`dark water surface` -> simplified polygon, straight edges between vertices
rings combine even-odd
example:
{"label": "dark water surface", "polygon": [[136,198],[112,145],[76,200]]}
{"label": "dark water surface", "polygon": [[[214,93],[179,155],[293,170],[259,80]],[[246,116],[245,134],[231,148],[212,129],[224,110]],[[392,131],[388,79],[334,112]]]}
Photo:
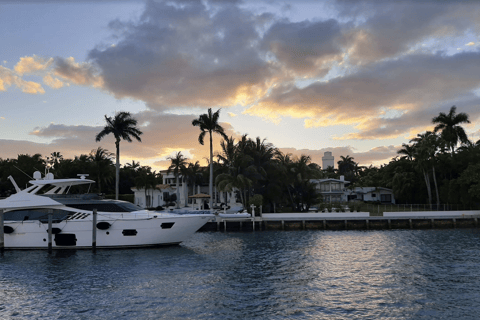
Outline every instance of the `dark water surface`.
{"label": "dark water surface", "polygon": [[237,233],[197,233],[188,241],[177,247],[127,250],[71,251],[60,251],[49,254],[45,251],[6,251],[0,258],[0,319],[269,319],[480,319],[480,231],[472,229],[461,230],[341,231],[312,231]]}

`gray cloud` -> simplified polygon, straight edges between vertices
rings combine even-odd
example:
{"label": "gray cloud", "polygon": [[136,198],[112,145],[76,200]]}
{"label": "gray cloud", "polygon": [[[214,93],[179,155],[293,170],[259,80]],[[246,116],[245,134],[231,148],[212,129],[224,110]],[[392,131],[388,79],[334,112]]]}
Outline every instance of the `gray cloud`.
{"label": "gray cloud", "polygon": [[272,76],[271,66],[262,57],[258,47],[259,35],[255,27],[263,19],[228,3],[218,7],[215,13],[211,12],[200,2],[191,1],[181,7],[164,3],[148,2],[144,13],[137,23],[124,23],[117,21],[113,24],[116,30],[122,30],[121,38],[115,46],[104,49],[93,49],[88,56],[101,70],[106,89],[118,97],[133,97],[145,101],[152,107],[161,109],[168,105],[207,106],[233,103],[238,90],[242,88],[250,95],[252,86],[257,86],[261,89],[265,87],[265,81]]}
{"label": "gray cloud", "polygon": [[[336,78],[328,82],[316,83],[302,89],[294,87],[281,87],[273,90],[269,98],[262,101],[247,112],[254,114],[260,114],[266,111],[287,115],[310,117],[310,126],[325,126],[339,124],[349,124],[356,125],[362,138],[382,138],[382,131],[391,134],[393,130],[397,130],[396,134],[402,134],[420,124],[418,120],[425,120],[426,114],[430,118],[436,115],[438,109],[446,101],[453,104],[461,104],[463,100],[472,112],[476,112],[477,98],[471,92],[480,87],[480,53],[461,53],[454,56],[436,55],[415,55],[392,61],[386,61],[348,76]],[[386,126],[387,130],[378,130],[379,126]],[[400,120],[403,126],[394,126]],[[362,132],[371,132],[371,135],[362,135]],[[395,114],[390,117],[389,112]]]}
{"label": "gray cloud", "polygon": [[353,64],[366,64],[408,53],[411,49],[419,50],[423,42],[438,40],[442,41],[432,50],[445,50],[447,41],[452,41],[450,37],[463,36],[467,32],[479,32],[480,23],[478,19],[480,8],[477,3],[466,1],[377,1],[336,1],[336,6],[342,13],[350,18],[355,17],[358,22],[349,29],[344,29],[345,37],[344,42],[349,62]]}
{"label": "gray cloud", "polygon": [[325,76],[333,65],[333,62],[338,62],[342,60],[342,48],[340,44],[341,31],[340,24],[335,20],[332,19],[327,21],[315,22],[306,21],[295,23],[287,21],[281,21],[272,25],[262,40],[264,48],[274,54],[277,60],[287,69],[300,76]]}

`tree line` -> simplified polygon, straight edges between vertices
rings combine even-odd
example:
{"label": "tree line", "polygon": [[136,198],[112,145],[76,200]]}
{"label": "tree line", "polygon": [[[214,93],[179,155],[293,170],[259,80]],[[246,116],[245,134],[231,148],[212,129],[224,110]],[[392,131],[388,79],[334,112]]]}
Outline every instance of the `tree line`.
{"label": "tree line", "polygon": [[390,162],[379,167],[360,167],[354,163],[352,169],[347,173],[353,181],[352,187],[357,186],[386,187],[393,190],[397,203],[420,204],[426,204],[432,207],[439,207],[443,205],[458,204],[470,207],[478,207],[480,200],[480,140],[473,142],[469,139],[462,125],[470,123],[469,116],[465,113],[457,113],[455,105],[446,113],[441,113],[432,119],[433,131],[428,131],[418,134],[407,143],[403,143],[401,148],[397,152],[398,156],[394,157]]}
{"label": "tree line", "polygon": [[[480,140],[475,143],[470,141],[461,125],[470,121],[465,113],[457,113],[454,105],[447,114],[442,113],[432,119],[434,130],[419,134],[408,143],[404,143],[398,151],[398,155],[388,163],[380,166],[359,166],[350,155],[340,157],[337,170],[331,167],[323,168],[312,162],[309,155],[294,156],[283,152],[265,139],[252,138],[245,134],[238,139],[227,136],[219,123],[220,109],[213,113],[211,109],[192,121],[192,125],[200,127],[198,140],[203,146],[206,136],[209,141],[210,155],[207,167],[201,167],[198,162],[191,162],[180,152],[168,158],[171,162],[168,171],[176,176],[177,190],[176,199],[180,198],[178,185],[180,180],[187,185],[185,197],[195,193],[196,185],[209,183],[209,194],[213,194],[213,188],[221,192],[235,192],[238,199],[247,207],[251,204],[262,205],[265,212],[280,211],[305,211],[322,201],[311,179],[338,178],[342,174],[350,183],[347,187],[383,187],[392,189],[398,203],[424,203],[433,206],[444,204],[456,204],[475,205],[480,202]],[[21,154],[15,159],[0,159],[0,195],[5,196],[14,191],[7,177],[11,174],[20,186],[25,186],[30,178],[25,174],[31,174],[33,170],[53,172],[58,178],[71,178],[82,172],[96,181],[93,192],[112,194],[132,194],[131,187],[148,190],[162,183],[162,176],[150,167],[133,161],[120,167],[120,140],[132,142],[132,138],[140,141],[141,132],[137,127],[137,121],[127,112],[119,112],[113,117],[105,117],[106,125],[95,138],[98,142],[109,133],[115,136],[116,155],[101,147],[71,159],[65,159],[60,152],[54,152],[45,158],[38,154],[33,155]],[[212,134],[218,134],[223,138],[216,149],[212,143]]]}

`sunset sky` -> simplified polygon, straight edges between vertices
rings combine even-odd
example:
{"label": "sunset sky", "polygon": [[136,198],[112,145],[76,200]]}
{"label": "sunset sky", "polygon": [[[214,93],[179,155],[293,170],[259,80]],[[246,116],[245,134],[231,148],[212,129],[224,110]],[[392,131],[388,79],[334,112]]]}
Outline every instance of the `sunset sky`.
{"label": "sunset sky", "polygon": [[205,165],[209,147],[198,144],[199,129],[190,124],[209,108],[221,109],[220,121],[229,135],[265,138],[283,151],[296,155],[307,154],[319,165],[324,151],[331,151],[336,158],[349,155],[362,165],[378,165],[389,161],[400,147],[418,133],[433,129],[430,119],[456,104],[458,112],[469,113],[471,124],[465,126],[470,139],[477,142],[480,136],[480,1],[378,1],[374,0],[226,1],[77,1],[0,1],[0,158],[16,158],[18,154],[41,154],[45,157],[56,150],[66,158],[88,153],[99,146],[115,152],[113,136],[95,143],[95,136],[104,126],[104,115],[113,116],[116,111],[129,111],[139,122],[143,142],[121,143],[121,163],[136,161],[157,169],[166,168],[168,156],[180,150],[192,161],[199,160]]}

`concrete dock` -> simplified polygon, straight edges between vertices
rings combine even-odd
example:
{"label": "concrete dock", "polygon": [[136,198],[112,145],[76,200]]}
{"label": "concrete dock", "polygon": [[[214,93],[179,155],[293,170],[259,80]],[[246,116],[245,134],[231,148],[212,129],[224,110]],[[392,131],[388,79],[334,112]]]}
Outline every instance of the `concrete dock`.
{"label": "concrete dock", "polygon": [[349,213],[345,212],[331,213],[297,213],[263,214],[254,218],[242,219],[216,217],[215,221],[210,222],[200,229],[200,231],[250,231],[273,230],[377,230],[400,229],[435,229],[458,228],[478,228],[478,221],[480,218],[480,211],[423,211],[419,212],[385,212],[383,216],[372,216],[367,212],[357,212]]}

